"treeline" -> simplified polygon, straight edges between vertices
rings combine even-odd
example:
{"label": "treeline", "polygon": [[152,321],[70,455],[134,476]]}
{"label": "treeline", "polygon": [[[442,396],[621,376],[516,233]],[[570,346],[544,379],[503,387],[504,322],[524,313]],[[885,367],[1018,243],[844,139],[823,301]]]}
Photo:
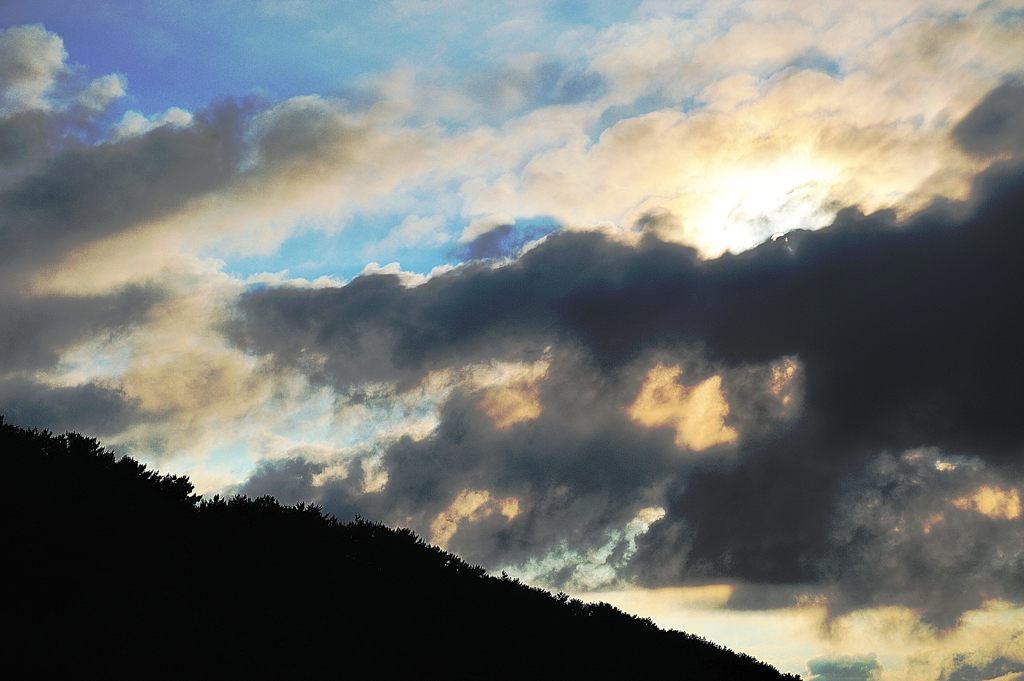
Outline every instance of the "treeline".
{"label": "treeline", "polygon": [[7,566],[3,614],[10,678],[117,678],[255,678],[498,679],[657,678],[742,680],[786,678],[767,665],[688,634],[660,630],[649,620],[629,616],[607,604],[589,604],[521,584],[518,580],[488,576],[485,570],[422,541],[411,532],[359,519],[344,524],[311,505],[283,506],[271,497],[200,498],[186,477],[162,475],[129,458],[114,456],[95,440],[75,434],[58,435],[15,427],[0,420],[0,450],[4,459],[3,508]]}

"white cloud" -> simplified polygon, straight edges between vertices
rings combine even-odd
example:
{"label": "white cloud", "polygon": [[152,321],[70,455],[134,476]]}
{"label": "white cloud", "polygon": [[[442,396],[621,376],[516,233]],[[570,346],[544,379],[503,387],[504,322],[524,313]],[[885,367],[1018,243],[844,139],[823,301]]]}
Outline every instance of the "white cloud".
{"label": "white cloud", "polygon": [[85,107],[97,111],[104,110],[109,104],[125,95],[126,79],[122,74],[109,74],[93,80],[76,98],[76,102]]}
{"label": "white cloud", "polygon": [[731,22],[723,22],[724,4],[702,5],[683,18],[660,12],[656,18],[612,26],[581,47],[591,55],[591,67],[614,84],[603,105],[627,103],[645,95],[658,95],[666,105],[664,109],[625,117],[595,139],[578,134],[533,153],[520,170],[493,176],[479,175],[463,187],[467,216],[550,214],[566,225],[630,225],[647,212],[666,211],[678,217],[679,231],[665,236],[697,246],[706,255],[747,248],[775,233],[799,227],[817,228],[831,221],[835,205],[861,204],[866,211],[886,207],[916,209],[935,196],[961,198],[978,164],[964,157],[950,140],[949,129],[986,91],[1017,70],[1024,56],[1024,33],[1000,20],[999,7],[974,8],[963,3],[923,3],[915,6],[843,5],[794,9],[790,3],[752,2],[735,5]]}
{"label": "white cloud", "polygon": [[335,277],[326,275],[317,277],[312,280],[300,277],[291,277],[286,269],[278,272],[261,272],[246,277],[244,281],[246,285],[262,284],[268,286],[318,289],[316,288],[331,288],[345,285],[344,281]]}
{"label": "white cloud", "polygon": [[47,97],[60,75],[66,72],[65,60],[67,56],[62,39],[57,35],[48,31],[42,25],[27,25],[0,30],[0,118],[31,109],[49,110],[52,104]]}
{"label": "white cloud", "polygon": [[142,135],[160,126],[167,125],[178,127],[190,125],[193,120],[193,115],[186,110],[176,107],[172,107],[161,113],[148,116],[134,110],[127,111],[115,126],[113,132],[113,139],[117,140]]}

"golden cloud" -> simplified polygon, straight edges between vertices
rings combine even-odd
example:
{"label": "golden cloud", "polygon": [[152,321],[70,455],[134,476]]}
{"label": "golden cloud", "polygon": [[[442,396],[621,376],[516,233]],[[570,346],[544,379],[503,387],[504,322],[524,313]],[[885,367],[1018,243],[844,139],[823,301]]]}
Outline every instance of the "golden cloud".
{"label": "golden cloud", "polygon": [[432,543],[444,548],[458,530],[461,523],[466,521],[475,522],[498,513],[508,520],[514,519],[520,513],[520,500],[515,497],[494,498],[488,490],[464,489],[459,493],[446,510],[437,515],[430,527]]}
{"label": "golden cloud", "polygon": [[787,357],[772,365],[769,389],[772,395],[778,399],[782,406],[788,406],[793,402],[794,382],[800,366],[794,359]]}
{"label": "golden cloud", "polygon": [[500,430],[538,418],[542,412],[539,383],[547,376],[550,359],[548,352],[540,360],[530,363],[502,362],[492,362],[477,366],[471,372],[469,379],[470,384],[485,389],[480,404],[482,409],[492,420],[496,428]]}
{"label": "golden cloud", "polygon": [[965,510],[972,510],[993,519],[1015,520],[1021,517],[1021,499],[1018,491],[1014,489],[1002,488],[990,485],[980,487],[971,494],[955,499],[951,502],[955,507]]}
{"label": "golden cloud", "polygon": [[670,367],[658,364],[649,371],[635,401],[628,409],[628,415],[634,422],[647,427],[672,427],[676,430],[675,442],[678,447],[698,451],[717,445],[735,442],[738,436],[737,431],[724,423],[730,409],[721,388],[721,377],[717,375],[708,378],[690,389],[679,382],[681,369],[678,365]]}
{"label": "golden cloud", "polygon": [[489,390],[484,394],[481,404],[482,408],[493,421],[496,428],[501,429],[506,429],[516,424],[526,422],[537,418],[542,414],[542,409],[539,399],[539,387],[534,384],[518,384]]}

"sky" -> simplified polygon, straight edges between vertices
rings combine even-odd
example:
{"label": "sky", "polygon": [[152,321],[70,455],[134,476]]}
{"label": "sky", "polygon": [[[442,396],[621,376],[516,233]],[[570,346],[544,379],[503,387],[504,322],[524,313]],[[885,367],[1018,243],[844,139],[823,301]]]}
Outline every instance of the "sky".
{"label": "sky", "polygon": [[[1018,1],[794,2],[751,0],[696,2],[427,2],[7,0],[0,7],[0,411],[10,424],[87,433],[164,472],[189,475],[202,494],[272,494],[284,502],[312,501],[345,521],[356,514],[404,527],[492,571],[619,607],[741,650],[812,681],[1019,681],[1024,678],[1024,400],[1024,266],[1024,3]],[[310,566],[310,580],[329,579],[329,566]]]}

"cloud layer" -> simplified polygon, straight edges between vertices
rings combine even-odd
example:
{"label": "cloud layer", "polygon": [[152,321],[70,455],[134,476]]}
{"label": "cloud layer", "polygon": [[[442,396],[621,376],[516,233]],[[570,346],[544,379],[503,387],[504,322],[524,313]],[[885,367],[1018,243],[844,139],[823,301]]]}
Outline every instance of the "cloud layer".
{"label": "cloud layer", "polygon": [[[826,590],[836,611],[872,605],[903,604],[944,625],[990,598],[1020,600],[1024,566],[1004,548],[1022,539],[1018,513],[978,510],[1009,507],[977,492],[984,485],[1019,486],[1019,452],[1024,436],[1014,404],[1022,376],[1016,357],[1024,332],[1012,311],[1024,294],[1018,263],[1024,174],[1009,160],[980,175],[965,203],[941,202],[900,220],[893,214],[842,211],[831,226],[815,232],[794,232],[739,255],[703,261],[692,250],[648,237],[633,247],[596,234],[556,234],[508,265],[470,264],[411,288],[389,275],[363,276],[338,289],[258,289],[242,295],[233,333],[246,348],[344,393],[368,382],[396,382],[400,388],[473,362],[528,361],[550,351],[552,364],[538,387],[539,414],[504,429],[486,414],[473,391],[456,391],[444,405],[437,431],[422,440],[402,439],[382,454],[389,481],[381,493],[364,494],[351,480],[302,490],[341,512],[376,514],[424,528],[447,505],[473,488],[517,499],[522,513],[511,519],[489,517],[452,535],[451,545],[486,564],[519,563],[538,551],[587,550],[647,507],[664,506],[665,514],[634,545],[626,572],[651,585],[698,578],[790,584]],[[985,99],[971,117],[981,116],[1016,86],[1005,86]],[[779,381],[785,375],[799,386],[797,403],[781,399]],[[714,393],[689,416],[689,404],[701,391]],[[244,489],[278,492],[261,482],[262,471]],[[942,465],[944,456],[967,457],[971,463]]]}
{"label": "cloud layer", "polygon": [[[355,27],[310,25],[302,4],[251,10],[282,30],[310,26],[303,40],[321,49],[354,41],[362,20],[408,31],[399,17],[415,16],[416,35],[445,35],[448,53],[405,44],[409,57],[338,83],[337,74],[302,93],[220,89],[204,104],[151,100],[153,73],[94,73],[73,61],[60,36],[38,23],[0,30],[0,412],[15,423],[90,432],[166,470],[190,474],[205,492],[232,490],[317,502],[343,518],[356,514],[407,526],[478,563],[571,591],[711,589],[715,606],[743,618],[782,608],[782,619],[820,608],[822,632],[869,621],[935,653],[934,665],[871,650],[831,645],[801,659],[815,679],[1002,679],[1024,671],[1019,606],[1024,599],[1020,387],[1024,383],[1020,214],[1024,214],[1024,95],[1019,2],[808,4],[747,1],[574,10],[529,3],[506,22],[462,6],[468,29],[430,5],[348,16]],[[985,627],[998,632],[978,655],[960,655]],[[470,66],[452,54],[467,50],[479,58]]]}

